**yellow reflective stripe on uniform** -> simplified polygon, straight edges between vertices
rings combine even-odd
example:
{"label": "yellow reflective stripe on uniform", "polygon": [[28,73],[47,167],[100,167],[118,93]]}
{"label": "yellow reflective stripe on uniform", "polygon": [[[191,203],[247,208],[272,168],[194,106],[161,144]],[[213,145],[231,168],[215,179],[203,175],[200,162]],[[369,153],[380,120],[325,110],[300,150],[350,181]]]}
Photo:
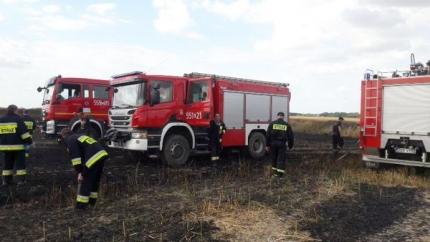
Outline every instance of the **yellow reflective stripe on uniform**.
{"label": "yellow reflective stripe on uniform", "polygon": [[28,130],[33,130],[33,122],[31,121],[24,121],[25,124]]}
{"label": "yellow reflective stripe on uniform", "polygon": [[13,151],[24,150],[24,145],[20,144],[22,145],[0,145],[0,151]]}
{"label": "yellow reflective stripe on uniform", "polygon": [[16,133],[17,125],[18,127],[17,123],[0,123],[0,134],[12,134]]}
{"label": "yellow reflective stripe on uniform", "polygon": [[287,129],[287,125],[279,124],[273,124],[272,130],[273,128],[273,130],[277,130],[286,131]]}
{"label": "yellow reflective stripe on uniform", "polygon": [[95,199],[99,198],[98,197],[98,193],[96,192],[91,192],[90,194],[90,198]]}
{"label": "yellow reflective stripe on uniform", "polygon": [[77,165],[82,164],[81,158],[79,157],[75,158],[74,157],[71,161],[73,166]]}
{"label": "yellow reflective stripe on uniform", "polygon": [[84,135],[82,137],[81,135],[78,139],[78,141],[82,142],[80,143],[85,143],[83,142],[90,144],[92,144],[97,143],[95,142],[97,141],[92,138],[88,136]]}
{"label": "yellow reflective stripe on uniform", "polygon": [[89,197],[87,196],[77,195],[77,202],[84,203],[88,203],[89,201]]}
{"label": "yellow reflective stripe on uniform", "polygon": [[277,172],[284,173],[285,173],[285,170],[279,169],[277,169]]}
{"label": "yellow reflective stripe on uniform", "polygon": [[2,172],[2,176],[9,176],[13,175],[13,170],[3,170]]}
{"label": "yellow reflective stripe on uniform", "polygon": [[17,170],[16,173],[17,176],[27,175],[27,173],[25,169],[21,170]]}
{"label": "yellow reflective stripe on uniform", "polygon": [[29,132],[27,132],[21,135],[21,139],[26,140],[24,139],[31,138],[31,136]]}
{"label": "yellow reflective stripe on uniform", "polygon": [[102,150],[100,151],[95,154],[89,159],[88,160],[85,165],[89,168],[102,158],[108,156],[108,153],[104,150]]}

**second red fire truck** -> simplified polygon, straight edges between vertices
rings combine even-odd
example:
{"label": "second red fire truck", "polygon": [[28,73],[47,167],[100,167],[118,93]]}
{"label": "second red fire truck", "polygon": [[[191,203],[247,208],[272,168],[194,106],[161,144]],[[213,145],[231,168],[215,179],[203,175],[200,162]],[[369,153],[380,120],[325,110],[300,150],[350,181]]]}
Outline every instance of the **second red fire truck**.
{"label": "second red fire truck", "polygon": [[365,78],[362,82],[361,107],[361,118],[360,123],[361,129],[360,138],[361,146],[363,150],[363,159],[368,167],[376,167],[381,163],[397,164],[402,165],[422,167],[430,167],[430,161],[429,157],[430,147],[430,61],[425,65],[419,63],[415,63],[414,56],[411,54],[411,61],[410,70],[402,72],[380,73],[375,74],[371,73],[366,73]]}
{"label": "second red fire truck", "polygon": [[43,87],[39,87],[37,90],[44,93],[42,105],[42,132],[48,135],[55,135],[59,133],[61,129],[68,126],[75,131],[80,128],[80,122],[77,115],[80,111],[91,115],[90,124],[95,132],[94,136],[98,138],[102,137],[108,122],[108,111],[111,105],[112,92],[109,87],[110,83],[108,80],[102,80],[83,78],[79,78],[63,77],[59,75],[49,79]]}
{"label": "second red fire truck", "polygon": [[109,112],[110,122],[114,134],[109,147],[153,154],[159,154],[164,162],[169,165],[176,166],[185,164],[192,153],[204,152],[208,150],[208,137],[207,130],[210,121],[216,113],[220,113],[227,127],[227,131],[222,140],[224,147],[242,147],[247,146],[251,156],[258,159],[264,156],[266,143],[265,133],[270,122],[276,118],[276,113],[282,111],[288,114],[291,95],[287,84],[199,73],[192,73],[181,76],[147,75],[141,71],[114,76],[111,83],[114,94],[112,108]]}

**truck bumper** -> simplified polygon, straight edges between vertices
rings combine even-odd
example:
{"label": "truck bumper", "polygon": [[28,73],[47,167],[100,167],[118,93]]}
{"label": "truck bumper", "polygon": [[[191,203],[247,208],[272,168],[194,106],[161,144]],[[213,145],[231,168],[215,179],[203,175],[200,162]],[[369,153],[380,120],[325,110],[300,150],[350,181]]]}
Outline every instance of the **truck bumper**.
{"label": "truck bumper", "polygon": [[362,159],[364,162],[375,163],[380,163],[393,164],[409,166],[422,167],[429,167],[430,169],[430,162],[412,161],[408,160],[392,159],[387,158],[383,158],[376,156],[368,155],[364,155],[363,154]]}
{"label": "truck bumper", "polygon": [[146,139],[129,139],[131,140],[123,141],[110,141],[108,146],[111,148],[118,149],[122,149],[138,151],[147,151],[148,149],[148,140]]}

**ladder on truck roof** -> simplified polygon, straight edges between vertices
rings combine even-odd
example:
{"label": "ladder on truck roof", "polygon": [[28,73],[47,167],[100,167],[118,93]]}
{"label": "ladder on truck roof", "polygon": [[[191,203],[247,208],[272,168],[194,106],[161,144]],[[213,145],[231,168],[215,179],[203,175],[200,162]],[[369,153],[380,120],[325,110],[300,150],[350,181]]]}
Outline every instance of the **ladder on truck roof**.
{"label": "ladder on truck roof", "polygon": [[239,82],[244,82],[258,84],[263,84],[272,86],[287,87],[290,85],[287,83],[281,83],[264,81],[256,80],[251,79],[241,78],[226,76],[211,74],[195,72],[191,72],[193,73],[185,74],[184,73],[184,77],[197,78],[204,77],[208,77],[216,79],[220,79]]}
{"label": "ladder on truck roof", "polygon": [[379,103],[382,81],[378,79],[374,80],[365,80],[364,89],[364,136],[377,136],[378,121],[379,109]]}

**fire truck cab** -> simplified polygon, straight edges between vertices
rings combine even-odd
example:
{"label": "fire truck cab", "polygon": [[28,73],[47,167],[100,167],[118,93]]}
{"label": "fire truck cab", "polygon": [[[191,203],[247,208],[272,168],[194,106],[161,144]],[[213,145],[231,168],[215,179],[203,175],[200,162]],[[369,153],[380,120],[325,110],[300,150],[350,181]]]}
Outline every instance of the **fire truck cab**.
{"label": "fire truck cab", "polygon": [[68,126],[75,131],[80,128],[80,122],[77,114],[81,111],[90,115],[90,123],[96,132],[96,138],[102,137],[107,126],[108,118],[108,111],[111,105],[112,92],[109,87],[110,82],[107,80],[101,80],[81,78],[61,77],[60,75],[52,78],[47,81],[44,87],[39,87],[36,91],[44,93],[42,105],[42,132],[48,135],[57,135],[61,129]]}
{"label": "fire truck cab", "polygon": [[360,137],[360,141],[363,152],[362,156],[364,161],[368,167],[378,167],[380,163],[385,163],[421,167],[430,167],[430,161],[429,157],[430,147],[430,60],[425,67],[420,63],[416,63],[412,54],[410,70],[401,72],[397,71],[388,73],[384,73],[380,72],[376,74],[370,72],[366,73],[361,88],[361,117],[360,124],[361,128]]}
{"label": "fire truck cab", "polygon": [[265,133],[270,122],[276,118],[276,112],[283,111],[288,115],[290,95],[288,84],[269,82],[199,73],[192,73],[181,76],[148,75],[141,72],[133,72],[114,76],[111,85],[114,91],[112,108],[109,112],[110,124],[115,133],[110,142],[110,147],[159,155],[167,165],[176,166],[185,164],[191,154],[207,152],[209,148],[208,131],[209,123],[216,113],[220,113],[227,127],[227,131],[222,140],[224,147],[242,147],[247,146],[252,157],[257,158],[263,157],[265,153]]}

